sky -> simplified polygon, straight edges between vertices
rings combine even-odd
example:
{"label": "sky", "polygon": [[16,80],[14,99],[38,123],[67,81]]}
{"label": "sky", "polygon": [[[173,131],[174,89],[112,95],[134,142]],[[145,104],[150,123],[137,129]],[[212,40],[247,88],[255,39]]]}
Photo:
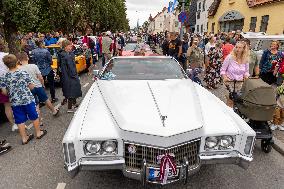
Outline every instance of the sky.
{"label": "sky", "polygon": [[137,25],[137,21],[139,18],[139,23],[140,27],[149,17],[151,13],[153,17],[154,17],[157,13],[162,11],[163,7],[167,7],[168,5],[170,0],[126,0],[127,13],[127,17],[130,21],[130,27],[133,28]]}

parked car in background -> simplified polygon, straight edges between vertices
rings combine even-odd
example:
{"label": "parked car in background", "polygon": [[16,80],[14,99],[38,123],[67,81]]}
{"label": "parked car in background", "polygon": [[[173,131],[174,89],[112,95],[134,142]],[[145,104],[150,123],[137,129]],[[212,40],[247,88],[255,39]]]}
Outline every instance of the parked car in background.
{"label": "parked car in background", "polygon": [[260,62],[263,53],[264,51],[265,50],[270,48],[271,42],[276,40],[280,42],[280,46],[279,49],[280,51],[284,51],[284,35],[265,35],[262,33],[255,33],[251,32],[242,35],[243,37],[249,39],[251,42],[251,47],[257,54],[258,59]]}
{"label": "parked car in background", "polygon": [[[86,60],[85,56],[83,55],[83,51],[81,47],[79,46],[77,47],[76,47],[74,51],[75,55],[75,60],[77,72],[80,73],[86,71],[87,67]],[[58,82],[60,81],[59,75],[57,74],[58,68],[57,60],[59,51],[60,51],[61,47],[58,45],[49,45],[51,46],[47,46],[47,48],[51,54],[52,56],[52,66],[51,66],[54,71],[55,75],[55,81]]]}
{"label": "parked car in background", "polygon": [[74,176],[79,171],[86,170],[90,171],[101,170],[121,170],[125,177],[141,181],[143,185],[151,184],[166,185],[177,181],[188,182],[189,176],[197,173],[203,164],[236,164],[243,168],[247,168],[253,159],[253,148],[256,134],[247,123],[217,97],[199,85],[191,81],[175,59],[163,56],[145,57],[113,57],[100,72],[96,71],[95,80],[69,125],[62,142],[65,168]]}

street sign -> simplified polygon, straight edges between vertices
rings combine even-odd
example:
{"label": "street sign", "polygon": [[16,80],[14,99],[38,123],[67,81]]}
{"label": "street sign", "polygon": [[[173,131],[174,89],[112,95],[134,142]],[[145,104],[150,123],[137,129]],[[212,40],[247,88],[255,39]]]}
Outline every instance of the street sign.
{"label": "street sign", "polygon": [[178,19],[180,23],[181,22],[183,23],[187,20],[187,16],[186,12],[182,12],[178,15]]}

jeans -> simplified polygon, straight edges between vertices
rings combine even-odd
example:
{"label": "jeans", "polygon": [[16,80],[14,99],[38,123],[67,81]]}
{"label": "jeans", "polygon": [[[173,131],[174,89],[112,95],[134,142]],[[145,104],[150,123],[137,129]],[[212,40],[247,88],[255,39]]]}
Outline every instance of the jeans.
{"label": "jeans", "polygon": [[49,74],[46,76],[44,77],[47,78],[48,83],[50,91],[51,99],[55,99],[55,88],[54,73],[52,69]]}
{"label": "jeans", "polygon": [[103,53],[102,56],[102,66],[104,67],[107,62],[111,59],[111,54]]}

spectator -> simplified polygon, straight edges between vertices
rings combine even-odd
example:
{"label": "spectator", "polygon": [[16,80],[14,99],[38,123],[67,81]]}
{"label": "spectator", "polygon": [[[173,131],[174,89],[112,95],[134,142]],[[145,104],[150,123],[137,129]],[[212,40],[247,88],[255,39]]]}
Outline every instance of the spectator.
{"label": "spectator", "polygon": [[48,46],[54,44],[58,43],[57,42],[57,39],[52,36],[54,35],[50,34],[47,34],[46,37],[45,41],[45,45]]}
{"label": "spectator", "polygon": [[[12,127],[12,131],[14,131],[18,129],[17,125],[15,124],[14,123],[13,113],[12,111],[11,104],[10,104],[8,96],[4,95],[0,93],[0,103],[4,105],[6,117],[7,117]],[[4,52],[5,48],[4,41],[1,40],[0,43],[0,78],[5,76],[4,75],[8,72],[8,68],[7,68],[2,60],[5,55],[7,55],[9,54]]]}
{"label": "spectator", "polygon": [[281,131],[284,131],[284,127],[281,124],[283,123],[284,117],[284,82],[279,86],[277,87],[276,94],[276,98],[277,106],[274,113],[273,117],[273,121],[271,126],[271,130],[276,130],[277,128]]}
{"label": "spectator", "polygon": [[36,65],[32,64],[28,64],[28,57],[26,53],[24,52],[20,53],[19,53],[17,57],[21,65],[20,70],[26,71],[30,76],[32,79],[34,86],[34,87],[31,92],[34,96],[37,107],[38,114],[40,115],[39,103],[43,103],[46,104],[48,109],[52,112],[53,116],[56,116],[59,112],[59,110],[54,107],[51,102],[48,98],[44,89],[44,80],[39,69]]}
{"label": "spectator", "polygon": [[250,51],[249,52],[250,57],[249,58],[249,72],[250,76],[260,77],[259,76],[259,63],[256,52],[254,52],[251,48],[251,44],[249,39],[244,39],[244,40],[246,43]]}
{"label": "spectator", "polygon": [[84,43],[83,46],[83,53],[86,59],[86,63],[88,71],[88,75],[91,75],[92,74],[91,67],[91,58],[92,56],[91,51],[88,47],[86,43]]}
{"label": "spectator", "polygon": [[52,69],[51,64],[52,66],[52,57],[49,51],[43,47],[43,43],[39,41],[36,41],[38,48],[34,49],[31,54],[32,54],[33,61],[38,67],[42,75],[45,79],[47,78],[48,83],[50,91],[51,98],[51,102],[54,103],[59,100],[55,97],[55,89],[54,72]]}
{"label": "spectator", "polygon": [[170,53],[168,52],[169,50],[169,46],[170,38],[170,34],[167,34],[166,37],[167,38],[163,41],[162,46],[162,52],[164,56],[166,56]]}
{"label": "spectator", "polygon": [[[241,41],[239,41],[234,48],[231,54],[226,57],[220,71],[224,83],[230,87],[232,90],[234,86],[237,88],[235,88],[237,92],[241,89],[243,81],[249,77],[249,69],[248,58],[249,60],[248,48],[245,42]],[[229,95],[226,96],[227,100],[227,104],[229,107],[233,107],[234,103],[233,102],[229,97]],[[233,81],[237,81],[237,82],[235,86]]]}
{"label": "spectator", "polygon": [[102,61],[102,65],[104,68],[105,63],[109,61],[111,59],[112,55],[112,51],[110,50],[111,48],[112,43],[112,39],[110,38],[111,34],[111,32],[109,31],[107,31],[102,39],[102,57],[103,55]]}
{"label": "spectator", "polygon": [[225,42],[225,43],[222,48],[223,55],[223,59],[227,59],[226,58],[232,51],[234,47],[234,45],[230,44],[231,37],[230,39],[230,37],[226,37]]}
{"label": "spectator", "polygon": [[221,82],[221,78],[220,71],[222,64],[223,60],[222,41],[218,40],[220,41],[217,41],[215,47],[212,47],[209,51],[208,58],[209,56],[209,64],[206,69],[206,72],[204,80],[206,82],[208,90],[213,88],[216,89],[218,84],[222,83]]}
{"label": "spectator", "polygon": [[15,55],[10,54],[5,56],[4,56],[3,60],[4,64],[9,68],[9,72],[4,75],[6,76],[1,78],[0,84],[0,88],[2,88],[2,92],[9,95],[9,97],[12,107],[15,122],[18,126],[19,130],[22,140],[22,145],[28,144],[30,140],[34,139],[34,134],[27,135],[25,126],[25,122],[29,119],[32,121],[35,128],[35,134],[37,139],[41,139],[48,132],[45,130],[40,130],[40,124],[37,111],[36,110],[35,100],[30,90],[32,90],[34,86],[32,83],[32,80],[27,72],[17,69],[17,59]]}
{"label": "spectator", "polygon": [[60,54],[58,61],[62,72],[62,86],[63,96],[67,99],[68,103],[68,113],[73,113],[78,105],[76,104],[76,100],[77,98],[82,96],[82,94],[80,82],[79,77],[77,73],[75,62],[75,56],[72,52],[72,44],[70,41],[66,40],[62,42],[62,46],[63,50]]}
{"label": "spectator", "polygon": [[192,39],[192,46],[188,48],[187,55],[187,59],[189,62],[190,68],[192,69],[199,68],[203,68],[204,66],[204,56],[203,51],[202,49],[198,47],[198,42],[199,44],[198,37],[197,39],[196,37]]}
{"label": "spectator", "polygon": [[169,47],[168,55],[173,57],[177,60],[179,61],[182,54],[182,43],[181,41],[177,36],[175,32],[171,32],[170,34],[170,38]]}
{"label": "spectator", "polygon": [[183,69],[186,71],[187,67],[187,53],[189,46],[189,39],[187,34],[186,33],[183,37],[182,46],[182,55],[180,59],[181,64]]}
{"label": "spectator", "polygon": [[270,85],[276,82],[277,78],[276,79],[276,74],[278,70],[277,66],[280,64],[282,56],[280,51],[278,51],[279,45],[278,41],[273,41],[271,44],[270,49],[265,50],[260,61],[260,75],[261,79]]}

